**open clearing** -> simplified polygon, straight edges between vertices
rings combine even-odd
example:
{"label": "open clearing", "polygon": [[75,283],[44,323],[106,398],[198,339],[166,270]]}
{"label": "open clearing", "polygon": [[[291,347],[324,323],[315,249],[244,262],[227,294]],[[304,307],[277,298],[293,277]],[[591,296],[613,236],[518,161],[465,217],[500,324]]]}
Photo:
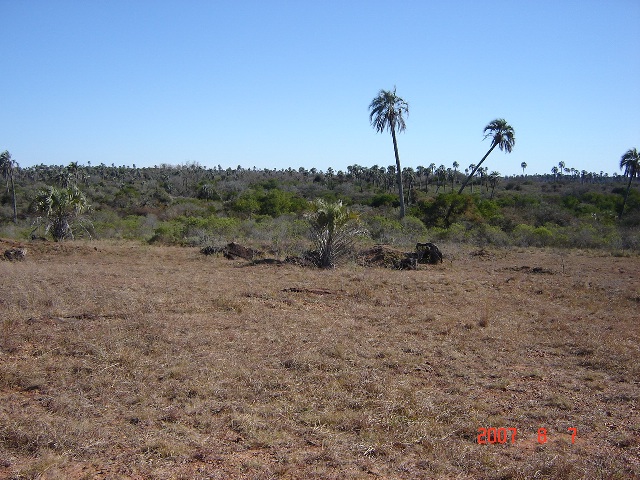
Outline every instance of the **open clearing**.
{"label": "open clearing", "polygon": [[[480,252],[461,246],[444,246],[445,264],[404,271],[349,265],[327,272],[290,265],[255,265],[202,255],[196,249],[93,242],[55,244],[28,242],[25,262],[0,261],[0,478],[77,478],[228,479],[308,478],[399,479],[430,478],[509,479],[638,478],[640,474],[640,257],[610,257],[593,252],[560,252],[521,249]],[[481,427],[517,428],[516,442],[478,445],[478,432]],[[539,443],[538,429],[546,428],[546,443]],[[570,428],[578,429],[573,444]]]}

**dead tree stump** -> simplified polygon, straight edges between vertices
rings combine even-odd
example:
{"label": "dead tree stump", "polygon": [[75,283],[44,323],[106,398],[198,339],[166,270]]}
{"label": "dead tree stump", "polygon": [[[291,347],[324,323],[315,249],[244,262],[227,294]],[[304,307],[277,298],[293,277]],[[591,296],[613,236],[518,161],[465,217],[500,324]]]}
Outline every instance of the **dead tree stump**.
{"label": "dead tree stump", "polygon": [[443,256],[439,249],[435,244],[428,242],[424,243],[416,243],[416,251],[418,255],[418,263],[426,263],[433,264],[442,263],[443,259]]}

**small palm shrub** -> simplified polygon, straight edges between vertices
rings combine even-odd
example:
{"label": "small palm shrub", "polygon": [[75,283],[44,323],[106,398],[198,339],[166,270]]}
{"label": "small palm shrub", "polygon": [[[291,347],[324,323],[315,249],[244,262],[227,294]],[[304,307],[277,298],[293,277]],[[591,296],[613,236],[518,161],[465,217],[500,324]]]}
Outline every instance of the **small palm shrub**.
{"label": "small palm shrub", "polygon": [[312,260],[319,268],[333,268],[338,261],[352,252],[356,237],[365,233],[358,223],[358,216],[343,205],[341,201],[329,202],[322,199],[318,199],[312,203],[312,213],[308,214],[311,238],[314,244],[315,249],[312,254]]}
{"label": "small palm shrub", "polygon": [[33,203],[33,209],[38,216],[34,223],[35,227],[34,232],[43,226],[45,235],[50,233],[55,241],[59,241],[69,238],[74,239],[74,231],[80,230],[90,235],[91,222],[82,215],[91,208],[86,197],[76,186],[73,185],[67,188],[59,188],[48,186],[39,191]]}

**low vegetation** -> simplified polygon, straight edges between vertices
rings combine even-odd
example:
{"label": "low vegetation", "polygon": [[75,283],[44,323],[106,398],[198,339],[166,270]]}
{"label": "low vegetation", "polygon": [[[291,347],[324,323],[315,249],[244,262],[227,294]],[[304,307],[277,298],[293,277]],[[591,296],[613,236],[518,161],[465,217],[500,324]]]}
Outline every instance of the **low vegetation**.
{"label": "low vegetation", "polygon": [[294,169],[274,170],[204,168],[197,164],[148,168],[105,166],[42,166],[20,169],[13,160],[4,162],[8,187],[0,197],[0,236],[26,240],[33,234],[43,236],[43,230],[33,232],[38,220],[53,220],[43,214],[42,192],[78,192],[91,207],[90,214],[78,218],[92,221],[76,224],[74,235],[90,235],[104,239],[128,239],[161,244],[197,246],[238,241],[266,248],[274,247],[284,255],[297,255],[310,248],[308,215],[317,199],[331,203],[340,202],[359,217],[362,228],[369,232],[369,243],[385,243],[406,249],[419,240],[460,242],[478,246],[541,246],[567,248],[595,248],[614,253],[640,251],[640,182],[634,180],[639,171],[631,151],[620,164],[625,175],[613,175],[554,167],[552,174],[503,177],[472,165],[476,171],[462,194],[458,193],[469,172],[432,164],[428,167],[404,168],[402,174],[406,216],[400,219],[396,168],[349,166],[346,171]]}

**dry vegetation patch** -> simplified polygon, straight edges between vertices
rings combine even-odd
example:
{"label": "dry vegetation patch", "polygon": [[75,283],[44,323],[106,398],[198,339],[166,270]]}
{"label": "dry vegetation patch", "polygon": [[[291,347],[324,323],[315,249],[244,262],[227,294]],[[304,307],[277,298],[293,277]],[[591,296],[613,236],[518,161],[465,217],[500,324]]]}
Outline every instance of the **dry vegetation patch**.
{"label": "dry vegetation patch", "polygon": [[[221,258],[205,258],[195,249],[100,243],[32,244],[24,262],[0,262],[0,478],[535,478],[632,478],[640,474],[640,419],[637,411],[640,386],[638,306],[640,259],[528,250],[498,251],[476,256],[458,249],[452,262],[405,271],[351,265],[327,271],[284,265],[255,265],[249,268]],[[479,427],[517,427],[516,444],[477,445]],[[548,431],[548,443],[538,444],[536,432],[543,427]],[[573,445],[568,427],[579,429]]]}

